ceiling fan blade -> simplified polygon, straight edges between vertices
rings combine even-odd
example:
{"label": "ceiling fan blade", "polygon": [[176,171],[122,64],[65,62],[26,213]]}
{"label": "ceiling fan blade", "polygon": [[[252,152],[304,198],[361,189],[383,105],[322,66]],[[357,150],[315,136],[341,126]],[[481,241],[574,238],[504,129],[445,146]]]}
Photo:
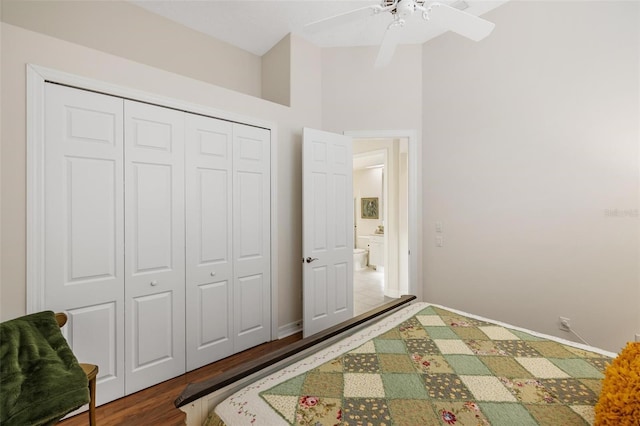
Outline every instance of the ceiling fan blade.
{"label": "ceiling fan blade", "polygon": [[305,32],[312,33],[321,31],[341,25],[366,17],[373,15],[380,6],[376,5],[368,6],[325,18],[305,25],[303,28]]}
{"label": "ceiling fan blade", "polygon": [[375,62],[374,67],[379,68],[386,66],[390,61],[394,54],[397,44],[398,44],[400,31],[401,26],[395,25],[394,21],[387,29],[385,33],[376,58]]}
{"label": "ceiling fan blade", "polygon": [[444,4],[436,3],[432,3],[429,15],[429,21],[440,27],[453,31],[463,36],[475,41],[479,41],[488,36],[494,28],[495,24],[471,14]]}

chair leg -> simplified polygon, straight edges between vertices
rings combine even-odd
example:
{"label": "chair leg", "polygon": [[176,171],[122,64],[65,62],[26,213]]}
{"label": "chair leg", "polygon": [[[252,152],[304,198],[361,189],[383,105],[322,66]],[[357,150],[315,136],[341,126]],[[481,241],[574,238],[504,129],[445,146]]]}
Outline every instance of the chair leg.
{"label": "chair leg", "polygon": [[96,403],[95,399],[96,387],[96,377],[93,377],[89,382],[89,391],[90,395],[89,410],[89,422],[90,426],[96,426]]}
{"label": "chair leg", "polygon": [[89,393],[90,397],[89,406],[89,422],[90,426],[96,426],[96,401],[95,397],[96,393],[96,381],[97,375],[99,370],[97,365],[81,363],[80,365],[84,371],[87,376],[89,385]]}

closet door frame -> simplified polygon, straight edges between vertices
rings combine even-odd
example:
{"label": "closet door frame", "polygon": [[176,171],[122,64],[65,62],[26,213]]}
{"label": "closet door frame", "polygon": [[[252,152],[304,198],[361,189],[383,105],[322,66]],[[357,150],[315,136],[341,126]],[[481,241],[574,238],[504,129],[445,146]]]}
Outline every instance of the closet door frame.
{"label": "closet door frame", "polygon": [[271,304],[271,340],[278,340],[278,282],[277,271],[278,259],[277,168],[277,127],[275,122],[248,117],[198,105],[64,72],[32,64],[26,64],[26,95],[27,117],[26,140],[27,144],[26,241],[26,314],[42,311],[45,307],[44,249],[45,245],[44,233],[45,229],[44,202],[45,191],[44,170],[45,141],[44,132],[45,102],[45,83],[55,83],[156,105],[244,124],[269,130],[271,143],[270,166],[270,191],[271,197],[270,210]]}

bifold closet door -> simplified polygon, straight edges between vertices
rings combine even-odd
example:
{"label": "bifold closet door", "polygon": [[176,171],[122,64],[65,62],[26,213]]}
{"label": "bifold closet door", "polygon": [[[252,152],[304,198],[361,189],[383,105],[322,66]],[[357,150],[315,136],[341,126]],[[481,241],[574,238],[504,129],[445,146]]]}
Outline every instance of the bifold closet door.
{"label": "bifold closet door", "polygon": [[187,370],[192,370],[233,354],[233,314],[232,216],[232,122],[185,113],[186,215],[186,302],[188,307],[186,321]]}
{"label": "bifold closet door", "polygon": [[99,364],[97,400],[98,405],[123,396],[125,387],[124,346],[123,159],[123,99],[53,84],[45,84],[45,91],[45,225],[44,269],[45,285],[44,304],[48,310],[67,312],[69,323],[62,329],[79,362]]}
{"label": "bifold closet door", "polygon": [[238,352],[270,340],[271,301],[270,242],[270,199],[270,130],[239,124],[233,124],[233,248],[234,270],[234,352]]}
{"label": "bifold closet door", "polygon": [[185,339],[184,182],[184,112],[131,101],[125,101],[124,125],[125,129],[125,297],[127,306],[125,332],[126,394],[131,393],[181,374],[185,371]]}

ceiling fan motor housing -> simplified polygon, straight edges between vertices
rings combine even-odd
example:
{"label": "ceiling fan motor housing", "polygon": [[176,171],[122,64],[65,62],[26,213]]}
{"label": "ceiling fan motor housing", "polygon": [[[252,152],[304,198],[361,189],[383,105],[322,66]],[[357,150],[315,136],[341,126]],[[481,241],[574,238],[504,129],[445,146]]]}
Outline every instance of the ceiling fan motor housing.
{"label": "ceiling fan motor housing", "polygon": [[416,2],[413,0],[400,0],[397,5],[395,11],[396,9],[396,13],[402,17],[408,16],[414,13],[416,9]]}

